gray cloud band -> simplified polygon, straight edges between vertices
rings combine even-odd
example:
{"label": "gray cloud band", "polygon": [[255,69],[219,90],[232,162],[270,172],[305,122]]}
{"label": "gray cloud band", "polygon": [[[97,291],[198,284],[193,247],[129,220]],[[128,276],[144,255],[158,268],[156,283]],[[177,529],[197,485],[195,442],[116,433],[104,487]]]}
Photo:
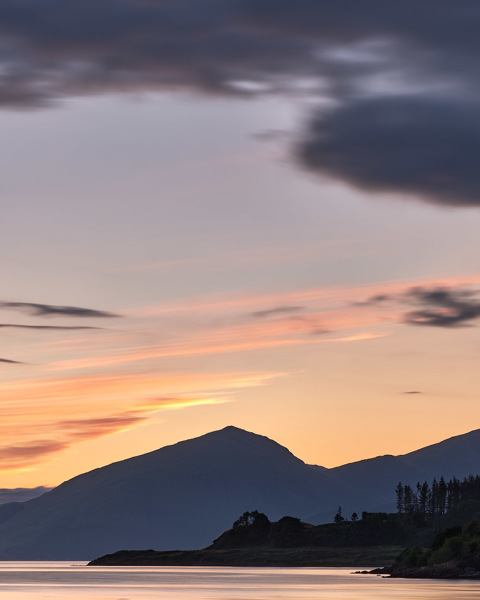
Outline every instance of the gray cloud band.
{"label": "gray cloud band", "polygon": [[456,327],[468,325],[480,318],[480,302],[473,297],[473,292],[466,290],[457,290],[449,288],[440,288],[432,289],[414,288],[409,292],[409,296],[413,302],[421,305],[420,308],[406,313],[404,321],[408,324],[442,327]]}
{"label": "gray cloud band", "polygon": [[429,288],[418,286],[410,289],[405,293],[394,295],[377,295],[358,305],[370,306],[393,302],[402,304],[414,309],[403,314],[402,322],[409,325],[449,328],[454,328],[472,325],[474,321],[480,319],[480,302],[475,296],[475,291],[466,288],[440,287]]}
{"label": "gray cloud band", "polygon": [[402,0],[296,0],[70,0],[3,0],[0,4],[0,105],[7,107],[36,107],[48,105],[61,97],[131,90],[191,89],[211,94],[241,94],[247,97],[280,89],[287,92],[303,81],[316,82],[310,89],[331,101],[330,107],[311,119],[294,153],[297,160],[309,169],[371,191],[404,193],[445,206],[480,206],[480,170],[475,170],[475,157],[480,146],[477,70],[480,48],[479,33],[480,5],[470,0]]}
{"label": "gray cloud band", "polygon": [[[117,317],[118,315],[108,312],[72,306],[61,306],[46,304],[19,302],[0,302],[0,308],[11,309],[15,309],[32,314],[36,316],[60,316],[86,318],[108,318]],[[1,326],[22,327],[18,325],[6,325],[0,325]]]}

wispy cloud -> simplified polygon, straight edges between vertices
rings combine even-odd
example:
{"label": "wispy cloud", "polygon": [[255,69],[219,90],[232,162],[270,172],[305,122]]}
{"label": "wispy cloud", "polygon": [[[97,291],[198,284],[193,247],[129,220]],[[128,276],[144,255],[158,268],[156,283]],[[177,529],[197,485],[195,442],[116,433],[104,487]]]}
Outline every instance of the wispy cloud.
{"label": "wispy cloud", "polygon": [[[82,369],[124,368],[128,365],[142,364],[151,369],[162,360],[194,357],[313,345],[320,343],[335,343],[339,340],[371,339],[391,334],[391,330],[405,321],[406,308],[412,305],[411,289],[416,288],[435,288],[447,285],[453,287],[477,282],[478,278],[463,277],[446,280],[442,283],[430,280],[404,280],[384,282],[368,286],[316,288],[268,295],[257,295],[238,297],[213,297],[194,300],[184,304],[180,303],[161,305],[132,311],[130,319],[140,331],[148,326],[148,342],[146,336],[136,338],[132,330],[114,335],[110,332],[90,345],[88,339],[68,345],[57,344],[49,346],[58,353],[58,360],[52,360],[47,367],[53,371],[64,371]],[[65,357],[65,353],[76,349],[75,355]]]}
{"label": "wispy cloud", "polygon": [[267,318],[273,316],[281,315],[299,312],[303,310],[303,307],[299,306],[279,306],[258,311],[252,313],[252,316],[256,318]]}
{"label": "wispy cloud", "polygon": [[0,436],[3,444],[0,448],[0,468],[7,470],[31,467],[78,443],[127,430],[145,423],[155,414],[161,411],[177,410],[229,402],[237,391],[245,387],[259,386],[282,373],[230,373],[176,374],[160,376],[136,374],[73,378],[28,380],[5,383],[0,393],[0,408],[2,415],[0,426]]}
{"label": "wispy cloud", "polygon": [[109,312],[86,308],[70,306],[61,306],[46,304],[22,302],[12,302],[0,301],[0,308],[7,309],[15,309],[36,316],[60,316],[86,318],[107,318],[118,317],[119,315]]}
{"label": "wispy cloud", "polygon": [[22,445],[15,445],[4,447],[0,447],[0,469],[7,470],[21,468],[34,464],[42,460],[47,456],[57,453],[63,450],[68,446],[66,443],[53,440],[36,440]]}
{"label": "wispy cloud", "polygon": [[22,362],[9,359],[4,358],[0,358],[0,363],[9,364],[15,364],[13,365],[24,364]]}
{"label": "wispy cloud", "polygon": [[445,286],[449,287],[473,285],[480,284],[480,277],[476,274],[438,278],[429,277],[389,280],[363,285],[351,286],[347,285],[335,285],[283,291],[272,293],[254,293],[234,292],[230,294],[201,296],[186,300],[177,300],[173,302],[142,307],[124,311],[126,316],[138,318],[149,318],[157,316],[191,313],[205,313],[222,314],[230,312],[236,315],[240,312],[268,310],[272,307],[279,306],[302,306],[307,309],[314,307],[327,308],[338,308],[348,302],[355,305],[364,304],[374,299],[383,300],[394,294],[399,294],[410,288],[418,286],[424,287]]}

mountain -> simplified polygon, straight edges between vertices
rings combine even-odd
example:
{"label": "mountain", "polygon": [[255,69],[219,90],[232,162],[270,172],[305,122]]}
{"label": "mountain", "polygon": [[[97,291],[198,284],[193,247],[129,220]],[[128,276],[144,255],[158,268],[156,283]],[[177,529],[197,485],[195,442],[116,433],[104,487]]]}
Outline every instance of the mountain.
{"label": "mountain", "polygon": [[394,489],[399,480],[414,486],[418,480],[465,475],[480,472],[480,429],[402,456],[383,456],[330,469],[307,465],[273,440],[233,427],[223,429],[83,474],[32,500],[0,506],[0,560],[74,560],[89,559],[121,549],[154,549],[161,550],[201,548],[208,545],[245,511],[259,510],[275,520],[289,514],[316,523],[331,521],[340,504],[346,516],[364,510],[394,510],[395,498]]}
{"label": "mountain", "polygon": [[[283,447],[270,439],[232,427],[228,428],[107,466],[76,477],[40,497],[27,502],[9,518],[3,520],[0,510],[0,559],[87,559],[123,548],[132,549],[157,548],[162,549],[203,547],[209,544],[246,510],[261,510],[276,520],[286,514],[306,516],[318,510],[327,487],[326,480],[328,474],[308,466]],[[334,485],[336,496],[343,492]]]}

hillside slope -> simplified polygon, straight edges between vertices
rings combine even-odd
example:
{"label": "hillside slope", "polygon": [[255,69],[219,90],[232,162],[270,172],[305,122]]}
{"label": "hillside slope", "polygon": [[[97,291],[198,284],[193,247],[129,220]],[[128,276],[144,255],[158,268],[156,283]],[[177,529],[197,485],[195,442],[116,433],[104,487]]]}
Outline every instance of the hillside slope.
{"label": "hillside slope", "polygon": [[267,438],[232,427],[101,468],[74,478],[46,494],[24,504],[22,509],[0,525],[0,559],[86,559],[121,548],[140,549],[154,547],[158,549],[197,548],[208,545],[244,511],[258,509],[276,519],[288,513],[303,516],[313,513],[322,503],[327,487],[328,493],[338,497],[340,489],[326,485],[327,472],[312,468],[293,456],[287,449]]}
{"label": "hillside slope", "polygon": [[[395,512],[395,497],[394,490],[399,481],[415,486],[418,481],[431,481],[434,477],[438,478],[443,475],[447,481],[453,477],[462,478],[470,474],[480,473],[480,430],[474,430],[406,454],[397,456],[387,455],[343,465],[329,470],[330,482],[334,485],[349,483],[352,491],[359,490],[350,498],[340,501],[347,517],[354,510],[365,510]],[[318,512],[310,516],[313,521],[320,522],[328,520],[330,512]]]}

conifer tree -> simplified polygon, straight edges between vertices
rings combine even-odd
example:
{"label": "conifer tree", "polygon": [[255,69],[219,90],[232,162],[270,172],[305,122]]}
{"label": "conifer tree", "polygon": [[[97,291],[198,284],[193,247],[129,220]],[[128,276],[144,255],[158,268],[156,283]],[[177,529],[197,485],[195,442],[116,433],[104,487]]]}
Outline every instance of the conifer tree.
{"label": "conifer tree", "polygon": [[396,494],[396,503],[397,511],[398,513],[402,513],[404,508],[404,490],[403,486],[401,482],[400,481],[397,485],[395,490]]}

